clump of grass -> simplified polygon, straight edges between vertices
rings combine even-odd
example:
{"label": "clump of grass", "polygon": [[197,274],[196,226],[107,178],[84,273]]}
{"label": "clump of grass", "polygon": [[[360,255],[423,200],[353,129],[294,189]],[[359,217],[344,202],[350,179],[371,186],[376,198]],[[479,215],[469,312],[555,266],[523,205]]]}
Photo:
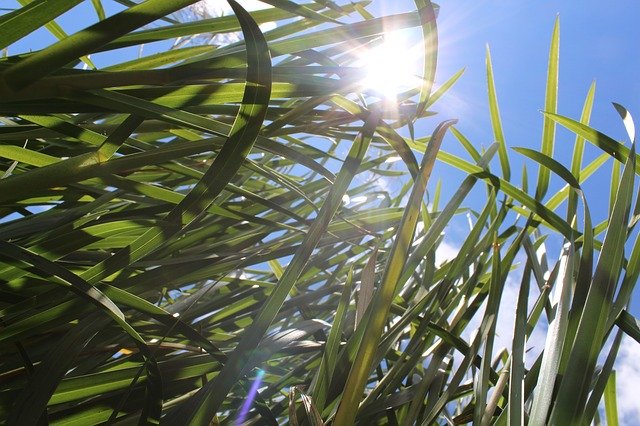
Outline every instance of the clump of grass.
{"label": "clump of grass", "polygon": [[[480,153],[448,119],[421,134],[434,105],[461,73],[432,92],[437,52],[436,6],[421,0],[415,12],[375,18],[362,2],[343,4],[272,1],[274,8],[251,13],[230,0],[235,16],[181,23],[173,14],[194,0],[149,0],[140,4],[122,1],[123,10],[108,17],[101,0],[93,0],[97,23],[69,36],[54,20],[82,1],[52,2],[36,0],[0,16],[0,48],[8,48],[43,26],[59,40],[44,49],[0,59],[0,166],[5,174],[0,181],[0,342],[0,419],[10,424],[62,423],[273,424],[525,424],[581,424],[593,421],[603,394],[608,422],[616,423],[614,363],[623,333],[639,341],[640,327],[626,309],[640,270],[640,244],[633,242],[638,206],[634,204],[636,152],[588,126],[596,87],[590,89],[580,122],[557,112],[559,23],[554,28],[550,52],[541,150],[515,149],[540,167],[535,189],[516,185],[502,128],[490,56],[487,51],[489,111],[496,143]],[[385,102],[359,83],[362,71],[351,67],[356,46],[363,49],[390,28],[420,27],[425,43],[424,84]],[[612,182],[610,218],[594,227],[582,183],[610,158],[621,172]],[[511,348],[496,348],[497,316],[505,308],[503,294],[508,278],[521,273]],[[429,179],[438,175],[439,160],[467,173],[456,192],[441,203],[438,189],[428,207],[423,200]],[[447,226],[463,211],[474,221],[454,260],[435,262]],[[552,158],[556,123],[577,134],[572,165],[568,168]],[[242,41],[222,46],[176,42],[207,32],[224,35],[241,31]],[[536,327],[548,328],[545,350],[527,361],[527,341]],[[560,236],[565,244],[557,264],[538,257],[549,236]],[[470,160],[443,151],[439,144],[449,130],[465,148]],[[152,44],[163,46],[146,56],[125,58],[120,50]],[[487,188],[485,205],[470,206],[466,198],[477,185]],[[585,140],[605,153],[584,167]],[[391,177],[404,185],[397,193],[385,190],[378,182]],[[616,106],[633,140],[633,125],[626,109]],[[564,189],[548,195],[550,178],[565,181]],[[108,54],[109,66],[98,70],[93,59]],[[278,21],[277,29],[263,33],[257,24]],[[499,173],[490,167],[497,153]],[[401,168],[387,160],[401,157]],[[566,200],[566,216],[558,211]]]}

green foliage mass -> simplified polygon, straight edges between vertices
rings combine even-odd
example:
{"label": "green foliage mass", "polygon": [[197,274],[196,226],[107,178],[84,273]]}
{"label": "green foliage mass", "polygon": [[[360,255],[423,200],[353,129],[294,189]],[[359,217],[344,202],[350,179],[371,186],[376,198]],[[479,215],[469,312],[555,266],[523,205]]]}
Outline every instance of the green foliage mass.
{"label": "green foliage mass", "polygon": [[[633,240],[640,204],[635,200],[636,151],[588,126],[596,87],[590,89],[580,121],[557,115],[559,21],[552,32],[541,149],[516,148],[517,154],[540,166],[535,189],[527,188],[526,169],[518,186],[502,128],[490,56],[487,50],[487,88],[495,144],[481,152],[448,119],[433,126],[434,107],[462,73],[433,90],[438,48],[436,4],[417,0],[415,12],[374,18],[363,3],[267,1],[273,8],[250,13],[232,0],[233,16],[182,18],[194,0],[117,0],[120,12],[109,15],[100,0],[19,0],[22,7],[0,16],[0,48],[11,48],[35,31],[49,31],[58,40],[43,49],[2,57],[0,63],[0,421],[9,424],[224,424],[363,425],[464,424],[587,424],[598,418],[602,399],[608,424],[617,424],[614,364],[623,333],[640,340],[639,322],[625,310],[640,272],[640,244]],[[399,94],[393,102],[363,85],[356,53],[379,43],[384,30],[418,28],[424,44],[423,84]],[[605,163],[614,163],[608,220],[593,225],[582,183]],[[466,212],[472,222],[453,260],[436,261],[447,225]],[[96,23],[69,36],[56,20],[76,7],[94,7]],[[569,168],[552,158],[557,124],[577,134],[572,163]],[[434,180],[445,162],[466,174],[458,188],[445,200]],[[558,262],[548,262],[544,243],[551,235],[565,242]],[[544,350],[532,357],[526,343],[535,329],[548,333]],[[468,154],[466,159],[440,148],[449,131]],[[519,279],[516,307],[503,304],[504,287]],[[515,330],[509,348],[496,347],[496,327]],[[586,140],[602,153],[592,163],[582,164]],[[499,311],[515,309],[515,324],[496,324]],[[473,189],[487,192],[484,206],[466,202]],[[633,124],[625,108],[616,106],[633,140]],[[124,54],[148,45],[157,47],[149,54],[132,57]],[[277,21],[277,28],[263,32],[258,24]],[[240,41],[220,42],[225,36],[239,32]],[[550,180],[567,185],[551,194]],[[390,180],[400,183],[395,191],[380,183]],[[97,68],[99,58],[110,65]]]}

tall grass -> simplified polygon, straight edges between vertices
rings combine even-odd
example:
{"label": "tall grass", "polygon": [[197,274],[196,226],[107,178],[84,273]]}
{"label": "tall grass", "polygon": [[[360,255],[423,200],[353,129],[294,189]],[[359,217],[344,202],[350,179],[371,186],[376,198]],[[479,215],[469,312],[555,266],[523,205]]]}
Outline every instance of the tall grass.
{"label": "tall grass", "polygon": [[[640,204],[635,198],[636,151],[588,126],[596,88],[590,89],[580,121],[557,114],[559,23],[555,25],[550,51],[541,150],[517,148],[517,154],[540,166],[535,189],[517,184],[501,122],[489,51],[486,60],[491,123],[496,143],[481,152],[447,119],[424,134],[438,100],[461,74],[432,90],[437,58],[437,9],[428,1],[416,1],[416,12],[374,18],[362,3],[268,1],[274,8],[250,13],[230,0],[235,16],[184,22],[175,13],[195,0],[118,1],[122,10],[109,16],[100,0],[19,0],[23,7],[0,16],[0,48],[10,48],[35,31],[49,31],[59,40],[42,50],[5,56],[0,62],[0,201],[0,419],[9,424],[325,424],[587,424],[598,418],[601,399],[608,424],[617,423],[614,365],[623,333],[640,341],[640,324],[626,310],[640,271],[640,249],[635,230]],[[352,66],[357,50],[376,44],[384,30],[420,27],[425,43],[424,83],[389,102],[361,84],[362,70]],[[593,225],[582,183],[606,162],[614,162],[609,219]],[[448,224],[465,211],[472,217],[471,227],[452,260],[435,262]],[[437,189],[426,205],[425,193],[443,162],[467,174],[456,191],[445,201]],[[55,20],[80,3],[94,8],[97,22],[69,36]],[[577,134],[572,165],[566,166],[552,158],[557,124]],[[198,33],[229,34],[241,31],[242,41],[218,46],[191,42]],[[547,238],[561,237],[565,244],[557,263],[541,257]],[[545,349],[533,360],[527,343],[534,329],[547,330]],[[440,148],[446,133],[451,132],[469,154],[467,160]],[[505,305],[503,296],[507,282],[521,276],[516,307]],[[497,327],[514,329],[511,347],[496,347]],[[155,53],[127,59],[124,52],[154,43],[162,47]],[[476,186],[487,189],[485,205],[472,205],[466,198]],[[593,163],[582,164],[586,140],[603,152]],[[499,312],[515,309],[515,324],[496,324]],[[630,114],[616,104],[631,139],[635,137]],[[392,192],[379,183],[390,178],[403,184]],[[559,192],[549,193],[550,179],[567,184]],[[278,21],[278,28],[263,33],[257,24]],[[103,54],[110,66],[97,69],[93,61]]]}

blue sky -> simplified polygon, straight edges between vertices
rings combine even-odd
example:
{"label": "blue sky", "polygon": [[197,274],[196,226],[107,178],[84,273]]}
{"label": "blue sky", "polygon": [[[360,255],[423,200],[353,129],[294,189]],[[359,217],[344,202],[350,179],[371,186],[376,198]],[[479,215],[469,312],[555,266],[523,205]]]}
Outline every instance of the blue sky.
{"label": "blue sky", "polygon": [[[490,47],[497,93],[506,142],[509,147],[539,148],[541,142],[542,124],[549,46],[556,16],[560,18],[560,65],[558,113],[578,120],[590,84],[595,81],[596,93],[591,122],[591,126],[629,145],[623,124],[610,102],[622,103],[632,114],[640,115],[640,81],[637,77],[640,61],[637,51],[640,29],[635,23],[640,16],[640,1],[622,1],[609,4],[592,1],[547,1],[541,2],[496,0],[479,2],[465,0],[452,2],[440,2],[440,12],[438,20],[439,50],[436,84],[441,84],[457,71],[465,67],[465,73],[448,94],[432,108],[440,114],[432,119],[423,120],[418,132],[420,136],[428,135],[438,121],[450,118],[460,119],[457,128],[478,147],[490,145],[494,140],[488,110],[485,58],[486,45]],[[606,218],[609,194],[610,168],[609,162],[584,184],[595,224]],[[575,136],[558,125],[554,158],[570,167]],[[412,10],[415,6],[411,0],[395,1],[373,0],[372,7],[380,13],[391,13]],[[511,149],[512,180],[519,184],[523,158]],[[464,155],[463,151],[452,136],[445,141],[443,149]],[[527,160],[530,188],[536,185],[537,165]],[[588,143],[585,150],[585,163],[602,152]],[[439,176],[447,178],[457,175],[455,170],[442,166]],[[548,194],[552,194],[564,185],[559,179],[553,179]]]}
{"label": "blue sky", "polygon": [[[629,141],[622,122],[610,102],[622,103],[637,118],[640,113],[640,81],[637,77],[640,66],[637,43],[640,38],[640,26],[635,24],[640,15],[640,1],[624,1],[607,3],[592,1],[547,1],[541,2],[496,0],[479,2],[465,0],[452,2],[441,2],[438,21],[439,51],[436,84],[442,83],[462,67],[466,71],[449,93],[432,108],[440,114],[430,120],[425,120],[418,133],[426,136],[438,121],[450,118],[460,119],[457,127],[474,145],[487,147],[493,140],[488,108],[485,59],[486,46],[490,47],[497,93],[506,142],[509,147],[540,148],[541,137],[549,46],[556,16],[560,18],[560,64],[558,113],[579,120],[586,94],[592,82],[596,83],[596,93],[591,122],[593,127],[628,145]],[[595,224],[604,220],[607,214],[611,167],[610,162],[583,184]],[[570,166],[575,135],[557,125],[556,145],[554,157],[566,166]],[[415,8],[413,1],[393,2],[374,0],[373,6],[381,12],[399,12]],[[512,165],[512,180],[519,185],[523,158],[511,149],[509,153]],[[460,175],[452,168],[442,165],[434,174],[446,181]],[[452,136],[443,144],[443,149],[466,155]],[[530,188],[535,186],[538,166],[527,160]],[[585,153],[585,163],[602,152],[587,142]],[[561,242],[558,238],[550,240],[549,250],[553,260],[559,252]],[[549,195],[563,187],[563,182],[552,178]],[[450,243],[455,244],[456,235],[467,231],[450,229]],[[640,312],[640,296],[631,308],[636,315]],[[455,191],[456,185],[444,185],[443,190]],[[483,197],[483,191],[477,191],[474,196]],[[481,205],[482,200],[476,198],[475,202]],[[495,161],[494,170],[500,170]]]}
{"label": "blue sky", "polygon": [[[559,113],[574,118],[579,118],[586,93],[592,81],[596,81],[596,96],[591,125],[619,140],[628,142],[621,121],[611,105],[612,101],[623,104],[633,113],[640,110],[640,82],[635,71],[640,64],[640,57],[633,54],[640,39],[640,29],[632,23],[634,17],[640,17],[640,3],[627,1],[604,7],[602,2],[559,2],[492,1],[480,2],[461,1],[443,4],[439,23],[441,44],[438,80],[460,68],[466,67],[465,74],[453,90],[454,105],[450,112],[444,104],[445,113],[460,118],[459,128],[473,141],[486,144],[492,140],[487,104],[484,56],[486,44],[490,46],[502,119],[508,146],[536,147],[540,145],[545,84],[549,43],[555,18],[560,17],[560,45]],[[568,165],[572,151],[574,135],[559,128],[556,144],[556,158]],[[590,145],[586,151],[589,158],[599,151]],[[590,195],[600,192],[597,186],[589,185]],[[517,160],[519,156],[511,152],[512,159]]]}
{"label": "blue sky", "polygon": [[[555,17],[560,17],[560,46],[559,113],[578,119],[584,98],[592,81],[596,81],[596,100],[592,117],[593,126],[620,140],[627,139],[621,122],[611,105],[612,100],[624,105],[632,112],[640,110],[640,81],[637,74],[640,58],[637,54],[637,42],[640,38],[640,28],[633,23],[640,15],[640,3],[628,1],[605,3],[592,1],[570,2],[553,1],[537,2],[515,1],[486,1],[482,2],[461,1],[442,3],[439,24],[440,34],[439,81],[459,68],[466,67],[465,75],[456,86],[453,93],[461,101],[451,113],[460,119],[459,129],[485,143],[492,139],[487,110],[484,56],[487,43],[491,49],[496,84],[507,143],[512,146],[540,146],[542,116],[538,111],[543,109],[548,49]],[[566,159],[571,154],[573,135],[559,130],[556,151],[559,159]]]}
{"label": "blue sky", "polygon": [[[437,81],[441,82],[460,68],[466,67],[466,71],[447,98],[434,108],[441,113],[439,119],[456,118],[460,120],[457,126],[474,144],[486,146],[493,140],[488,110],[485,65],[485,45],[490,46],[502,121],[508,146],[540,147],[543,117],[539,111],[543,109],[549,44],[556,15],[560,17],[560,68],[558,110],[560,114],[579,119],[585,96],[592,81],[596,81],[596,94],[591,123],[593,127],[628,145],[629,141],[621,121],[610,102],[617,102],[625,106],[636,118],[640,117],[640,81],[638,74],[640,59],[638,54],[640,1],[601,2],[590,1],[464,1],[442,2],[438,21],[440,45]],[[623,424],[637,424],[640,407],[632,390],[640,381],[640,369],[637,364],[640,345],[627,338],[623,344],[616,365],[618,373],[618,404]],[[606,218],[609,197],[610,163],[583,185],[596,223]],[[575,136],[559,127],[557,135],[555,158],[569,167]],[[511,150],[510,155],[516,182],[520,181],[521,157]],[[557,259],[561,241],[553,238],[548,246],[550,261]],[[515,303],[515,284],[505,288],[503,304]],[[593,159],[601,151],[587,143],[584,159]],[[540,346],[544,340],[544,330],[533,335],[529,344]],[[631,310],[636,316],[640,311],[640,293],[638,289]],[[530,187],[534,184],[537,168],[528,161]],[[512,323],[512,313],[508,310],[500,315],[499,323]],[[449,250],[455,252],[456,235],[460,230],[452,229]],[[455,150],[455,140],[451,137],[445,141],[445,149]],[[439,172],[446,179],[453,172],[451,168],[441,167]],[[550,192],[561,188],[561,182],[552,180]],[[497,339],[508,344],[508,331]],[[444,185],[445,189],[455,190],[455,185]]]}
{"label": "blue sky", "polygon": [[[552,1],[538,2],[512,1],[460,1],[442,3],[439,20],[440,48],[438,81],[465,66],[466,72],[449,96],[453,99],[451,109],[443,99],[443,118],[455,117],[460,120],[457,127],[473,142],[486,146],[493,140],[487,106],[485,60],[485,45],[490,46],[501,115],[508,147],[523,146],[535,148],[540,146],[544,100],[549,43],[556,15],[560,20],[560,67],[558,109],[560,114],[579,119],[586,93],[592,81],[596,81],[596,94],[591,122],[592,126],[628,145],[629,141],[621,121],[611,104],[618,101],[637,117],[640,112],[640,80],[636,71],[640,68],[640,57],[637,53],[637,43],[640,38],[640,27],[634,24],[640,16],[640,2],[628,1],[606,3],[593,1],[571,2]],[[610,163],[587,181],[584,186],[595,223],[605,219],[609,197]],[[558,126],[555,158],[569,167],[575,136]],[[591,159],[602,152],[587,143],[584,159]],[[533,162],[527,162],[531,187],[537,170]],[[510,155],[514,165],[521,164],[521,157],[511,150]],[[640,312],[640,301],[637,296],[631,311]],[[550,192],[563,184],[557,179],[551,185]],[[515,166],[515,180],[519,182],[520,166]]]}
{"label": "blue sky", "polygon": [[[497,93],[507,146],[539,148],[541,140],[548,54],[552,31],[556,17],[560,18],[560,64],[558,113],[579,120],[586,94],[592,82],[596,83],[595,101],[591,121],[593,127],[629,146],[629,141],[622,123],[610,102],[622,103],[638,119],[640,115],[640,58],[638,54],[640,1],[601,2],[591,1],[521,1],[507,0],[475,1],[463,0],[446,2],[442,1],[438,20],[439,38],[439,53],[436,83],[440,84],[462,67],[466,72],[450,92],[432,108],[440,114],[425,121],[416,131],[422,136],[429,134],[438,121],[451,118],[460,119],[457,127],[477,147],[487,147],[493,140],[488,108],[485,59],[486,45],[490,47]],[[637,360],[640,355],[640,345],[626,337],[616,363],[618,390],[618,406],[623,424],[637,424],[640,408],[633,390],[640,381],[640,369]],[[607,218],[611,167],[610,162],[583,184],[595,224]],[[502,302],[507,309],[501,310],[496,347],[509,346],[512,334],[513,314],[519,281],[517,276],[507,281]],[[558,126],[554,158],[570,167],[575,135]],[[468,231],[463,220],[448,229],[441,257],[454,256],[460,243]],[[451,193],[457,189],[456,181],[462,176],[450,167],[439,164],[434,171],[433,177],[443,179],[443,192]],[[374,0],[373,6],[384,12],[397,12],[413,9],[413,1],[394,2]],[[527,358],[534,358],[544,345],[546,329],[535,329],[526,346],[533,348]],[[523,159],[515,152],[510,150],[513,182],[519,184]],[[557,237],[549,239],[547,245],[549,260],[552,265],[558,257],[562,241]],[[466,156],[452,136],[444,141],[443,149]],[[467,205],[479,206],[483,205],[484,191],[478,189],[467,200]],[[602,152],[587,142],[585,149],[585,162],[594,158]],[[527,160],[530,188],[535,186],[537,166]],[[637,316],[640,312],[640,291],[636,290],[630,311]],[[552,178],[549,195],[563,187],[563,182]],[[494,161],[494,170],[499,170],[499,165]]]}
{"label": "blue sky", "polygon": [[[507,146],[538,148],[541,140],[547,65],[550,40],[555,19],[560,18],[560,66],[558,112],[572,118],[579,119],[586,94],[592,82],[596,83],[596,93],[591,122],[593,127],[628,145],[629,141],[622,123],[610,102],[622,103],[637,118],[640,113],[640,81],[637,77],[640,61],[637,51],[640,29],[634,22],[640,17],[640,2],[624,1],[608,4],[592,1],[572,2],[488,1],[478,2],[466,1],[441,2],[439,20],[439,52],[436,84],[441,83],[458,70],[465,67],[465,73],[450,92],[432,108],[440,114],[424,123],[420,133],[428,135],[437,121],[450,118],[460,119],[457,127],[478,147],[487,147],[493,140],[488,108],[485,59],[486,45],[490,47],[497,93]],[[583,185],[595,224],[606,218],[609,195],[610,167],[609,162]],[[570,166],[575,135],[557,125],[556,145],[554,157],[566,166]],[[412,9],[413,1],[394,3],[374,0],[374,5],[384,11]],[[523,158],[510,149],[513,182],[519,184]],[[527,160],[530,188],[536,185],[537,165]],[[444,149],[465,155],[452,136],[445,140]],[[602,153],[588,142],[585,151],[585,163]],[[454,169],[442,165],[438,175],[446,180],[457,175]],[[563,187],[563,182],[552,178],[549,195]],[[559,252],[560,241],[551,240],[550,251]],[[636,302],[632,308],[635,313],[640,312],[640,303]],[[444,189],[455,190],[455,185],[445,185]],[[496,161],[493,169],[500,170]]]}

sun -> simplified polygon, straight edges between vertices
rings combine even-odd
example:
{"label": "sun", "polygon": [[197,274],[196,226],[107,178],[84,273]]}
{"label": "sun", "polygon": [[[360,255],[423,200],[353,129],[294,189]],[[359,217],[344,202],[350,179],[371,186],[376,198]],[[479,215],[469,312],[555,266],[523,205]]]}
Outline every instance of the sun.
{"label": "sun", "polygon": [[370,89],[387,98],[395,98],[397,94],[408,89],[420,86],[421,82],[419,77],[423,59],[421,43],[411,42],[405,33],[399,31],[384,33],[382,41],[373,47],[358,53],[359,59],[357,65],[363,68],[365,76],[361,82],[366,88]]}

